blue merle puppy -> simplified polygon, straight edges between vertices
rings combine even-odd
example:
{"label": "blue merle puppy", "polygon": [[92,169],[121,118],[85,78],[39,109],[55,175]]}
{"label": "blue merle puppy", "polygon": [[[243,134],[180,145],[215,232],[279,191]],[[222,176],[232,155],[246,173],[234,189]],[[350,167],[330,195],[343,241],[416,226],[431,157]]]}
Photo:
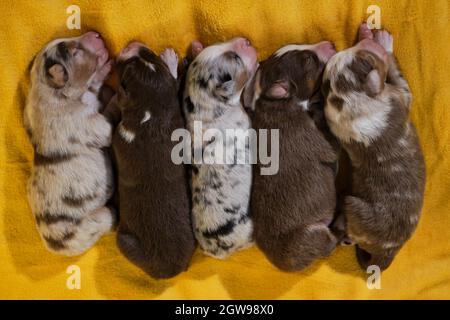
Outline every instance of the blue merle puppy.
{"label": "blue merle puppy", "polygon": [[[208,155],[213,157],[224,151],[226,161],[221,163],[205,164],[203,160],[201,164],[194,162],[191,173],[193,226],[195,235],[204,253],[215,258],[223,259],[236,251],[252,245],[253,224],[249,216],[249,203],[252,174],[252,167],[249,161],[237,161],[236,154],[244,154],[248,160],[249,144],[228,143],[230,139],[234,142],[242,137],[250,126],[250,121],[242,106],[240,99],[241,93],[246,84],[252,77],[257,67],[256,51],[246,38],[235,38],[227,42],[217,44],[204,48],[198,41],[192,44],[194,59],[187,72],[183,103],[187,126],[193,141],[199,138],[194,135],[194,124],[197,120],[202,126],[201,136],[209,129],[214,129],[225,137],[227,129],[242,129],[240,133],[228,136],[222,140],[223,144],[219,142],[216,136],[202,142],[201,149],[205,160]],[[225,145],[225,148],[216,149]],[[199,151],[194,149],[194,153]]]}

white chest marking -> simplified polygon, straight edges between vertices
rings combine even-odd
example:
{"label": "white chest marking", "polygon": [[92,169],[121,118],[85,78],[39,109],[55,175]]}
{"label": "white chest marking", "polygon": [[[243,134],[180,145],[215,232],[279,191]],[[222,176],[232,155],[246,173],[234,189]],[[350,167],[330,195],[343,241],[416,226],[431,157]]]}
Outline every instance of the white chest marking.
{"label": "white chest marking", "polygon": [[151,113],[149,111],[145,111],[144,117],[143,118],[140,123],[142,124],[148,121],[148,119],[149,121],[151,117]]}
{"label": "white chest marking", "polygon": [[119,133],[123,139],[129,143],[131,143],[135,138],[135,133],[125,128],[121,122],[119,125]]}

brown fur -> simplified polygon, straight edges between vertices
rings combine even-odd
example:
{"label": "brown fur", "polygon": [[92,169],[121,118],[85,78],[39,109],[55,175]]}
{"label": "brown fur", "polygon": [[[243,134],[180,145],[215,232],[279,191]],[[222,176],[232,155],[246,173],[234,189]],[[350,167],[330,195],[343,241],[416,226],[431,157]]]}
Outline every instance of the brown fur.
{"label": "brown fur", "polygon": [[[315,53],[308,50],[287,52],[280,57],[273,56],[261,64],[257,77],[256,91],[260,91],[260,95],[257,99],[252,117],[252,124],[255,129],[280,129],[279,174],[265,176],[260,174],[260,170],[255,170],[251,200],[251,210],[254,221],[256,243],[274,265],[285,271],[296,271],[305,268],[317,258],[328,256],[335,247],[337,241],[328,228],[333,218],[336,203],[334,181],[334,168],[337,158],[335,151],[318,127],[324,124],[323,114],[323,101],[318,91],[324,65],[318,59]],[[281,83],[288,88],[287,99],[273,99],[268,97],[274,85]],[[297,102],[309,100],[308,111],[304,110]]]}
{"label": "brown fur", "polygon": [[[355,58],[351,64],[343,67],[337,73],[335,66],[340,64],[337,58],[328,65],[325,79],[326,87],[330,87],[326,112],[328,121],[350,158],[352,172],[351,187],[347,192],[343,202],[343,213],[345,217],[348,236],[357,243],[357,257],[361,266],[365,269],[370,265],[377,265],[383,270],[389,266],[400,249],[411,236],[417,225],[422,205],[425,181],[425,165],[415,129],[408,119],[411,97],[408,85],[401,75],[392,53],[389,54],[387,64],[372,53],[361,50],[354,52],[349,50],[347,54],[354,54]],[[365,127],[373,125],[375,118],[380,124],[372,135],[367,135],[363,138],[354,125],[360,119],[366,120]],[[375,69],[379,73],[382,83],[368,86],[367,74]],[[384,121],[377,120],[373,113],[383,109],[388,110]],[[346,86],[341,79],[356,79],[349,91],[341,89]],[[336,96],[345,103],[335,104]],[[341,117],[334,116],[337,112]]]}
{"label": "brown fur", "polygon": [[[191,226],[188,189],[184,167],[173,164],[170,153],[175,143],[171,141],[171,134],[175,129],[184,127],[181,111],[177,97],[177,83],[162,60],[146,48],[141,48],[139,55],[126,61],[119,67],[121,82],[118,99],[118,104],[122,114],[122,120],[113,137],[113,146],[117,160],[119,179],[120,212],[121,218],[118,231],[117,243],[123,254],[149,274],[156,278],[170,278],[187,269],[195,247],[195,242]],[[135,134],[134,141],[128,142],[120,135],[120,125]],[[152,71],[145,65],[144,61],[152,63],[156,71]],[[150,112],[151,118],[142,124],[146,112]]]}

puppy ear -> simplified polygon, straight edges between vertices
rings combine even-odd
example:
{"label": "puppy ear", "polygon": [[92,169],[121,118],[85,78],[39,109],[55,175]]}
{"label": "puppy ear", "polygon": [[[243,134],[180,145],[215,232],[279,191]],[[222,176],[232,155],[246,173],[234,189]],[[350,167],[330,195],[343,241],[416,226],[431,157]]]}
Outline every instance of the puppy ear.
{"label": "puppy ear", "polygon": [[66,70],[65,67],[60,64],[54,64],[48,68],[47,71],[47,78],[50,86],[54,88],[59,89],[65,86],[65,85],[68,80],[68,75]]}
{"label": "puppy ear", "polygon": [[375,69],[372,69],[368,74],[366,78],[365,86],[365,90],[368,95],[372,97],[373,97],[379,94],[384,88],[384,79],[380,74],[379,70]]}
{"label": "puppy ear", "polygon": [[214,92],[217,97],[221,97],[225,99],[227,99],[231,96],[233,95],[233,94],[236,90],[236,81],[232,80],[230,80],[225,82],[224,82],[217,85],[214,91]]}
{"label": "puppy ear", "polygon": [[117,95],[119,100],[128,99],[129,97],[129,93],[124,82],[120,82],[120,83],[118,87]]}
{"label": "puppy ear", "polygon": [[251,110],[255,110],[255,105],[256,99],[259,97],[255,97],[256,92],[256,83],[259,82],[259,71],[257,71],[253,76],[250,81],[248,81],[242,92],[241,97],[241,102],[244,108]]}
{"label": "puppy ear", "polygon": [[288,98],[291,96],[290,89],[290,85],[288,81],[284,80],[280,81],[278,81],[273,84],[266,92],[266,96],[273,99],[283,99]]}

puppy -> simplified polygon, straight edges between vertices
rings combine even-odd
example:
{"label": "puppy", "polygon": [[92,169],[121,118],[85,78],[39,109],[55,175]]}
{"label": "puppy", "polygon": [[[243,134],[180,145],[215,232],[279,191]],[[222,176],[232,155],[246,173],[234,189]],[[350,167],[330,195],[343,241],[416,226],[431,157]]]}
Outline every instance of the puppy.
{"label": "puppy", "polygon": [[105,206],[113,191],[113,179],[110,158],[103,148],[110,146],[113,127],[99,111],[102,106],[98,98],[98,92],[111,68],[111,62],[108,62],[108,52],[99,34],[94,32],[89,32],[79,37],[53,40],[36,56],[31,72],[31,86],[25,111],[25,125],[34,149],[34,162],[28,185],[28,196],[30,205],[35,217],[40,234],[49,250],[64,255],[77,255],[82,253],[93,245],[101,236],[112,228],[115,220],[114,210]]}
{"label": "puppy", "polygon": [[352,183],[351,192],[346,196],[343,211],[346,222],[346,231],[350,239],[356,242],[357,257],[361,266],[377,265],[382,269],[386,269],[405,242],[410,238],[417,225],[422,207],[425,178],[424,160],[414,127],[408,119],[411,102],[411,94],[407,83],[400,72],[393,54],[393,38],[385,29],[371,33],[366,24],[362,24],[359,31],[359,42],[356,46],[336,54],[327,65],[324,76],[324,93],[327,98],[325,113],[329,126],[349,155],[352,169]]}
{"label": "puppy", "polygon": [[[234,161],[233,155],[245,153],[247,159],[249,145],[235,145],[234,142],[239,136],[229,136],[223,151],[227,158],[222,164],[193,164],[191,180],[192,188],[192,209],[194,233],[204,253],[219,259],[225,258],[237,250],[248,247],[252,242],[252,223],[248,212],[251,180],[251,165],[249,161],[244,164]],[[205,48],[198,42],[194,42],[192,47],[195,58],[187,71],[183,103],[183,108],[188,128],[191,133],[192,141],[203,138],[195,136],[194,121],[201,123],[203,131],[210,129],[216,129],[225,136],[227,129],[240,129],[244,131],[250,128],[250,121],[240,102],[240,95],[246,83],[253,75],[257,66],[256,52],[247,39],[241,38],[236,38],[227,42],[218,44]],[[214,156],[214,152],[208,153],[207,149],[213,145],[221,147],[218,142],[211,139],[201,145],[204,156]]]}
{"label": "puppy", "polygon": [[[255,242],[274,265],[285,271],[298,271],[310,265],[316,258],[328,256],[335,247],[337,241],[328,227],[332,221],[335,210],[336,200],[334,181],[337,156],[332,144],[327,140],[325,133],[320,130],[320,125],[325,123],[323,116],[323,101],[320,91],[321,79],[325,64],[335,52],[333,45],[329,42],[322,42],[315,45],[290,45],[283,47],[261,64],[251,85],[246,88],[243,96],[246,106],[250,106],[253,111],[251,118],[254,129],[279,129],[279,172],[274,175],[261,175],[259,170],[255,170],[251,197],[251,210],[254,223]],[[258,164],[254,167],[259,169],[262,165]]]}
{"label": "puppy", "polygon": [[118,58],[118,66],[120,81],[120,86],[117,97],[117,104],[121,112],[121,121],[115,131],[113,138],[113,148],[117,163],[120,212],[121,217],[118,229],[117,242],[120,249],[126,257],[154,278],[167,278],[172,277],[187,269],[195,247],[195,240],[192,229],[189,207],[188,185],[184,166],[176,165],[171,161],[171,151],[174,146],[171,137],[173,130],[185,127],[178,99],[176,78],[178,61],[174,50],[165,49],[160,58],[142,44],[133,42],[122,51]]}

